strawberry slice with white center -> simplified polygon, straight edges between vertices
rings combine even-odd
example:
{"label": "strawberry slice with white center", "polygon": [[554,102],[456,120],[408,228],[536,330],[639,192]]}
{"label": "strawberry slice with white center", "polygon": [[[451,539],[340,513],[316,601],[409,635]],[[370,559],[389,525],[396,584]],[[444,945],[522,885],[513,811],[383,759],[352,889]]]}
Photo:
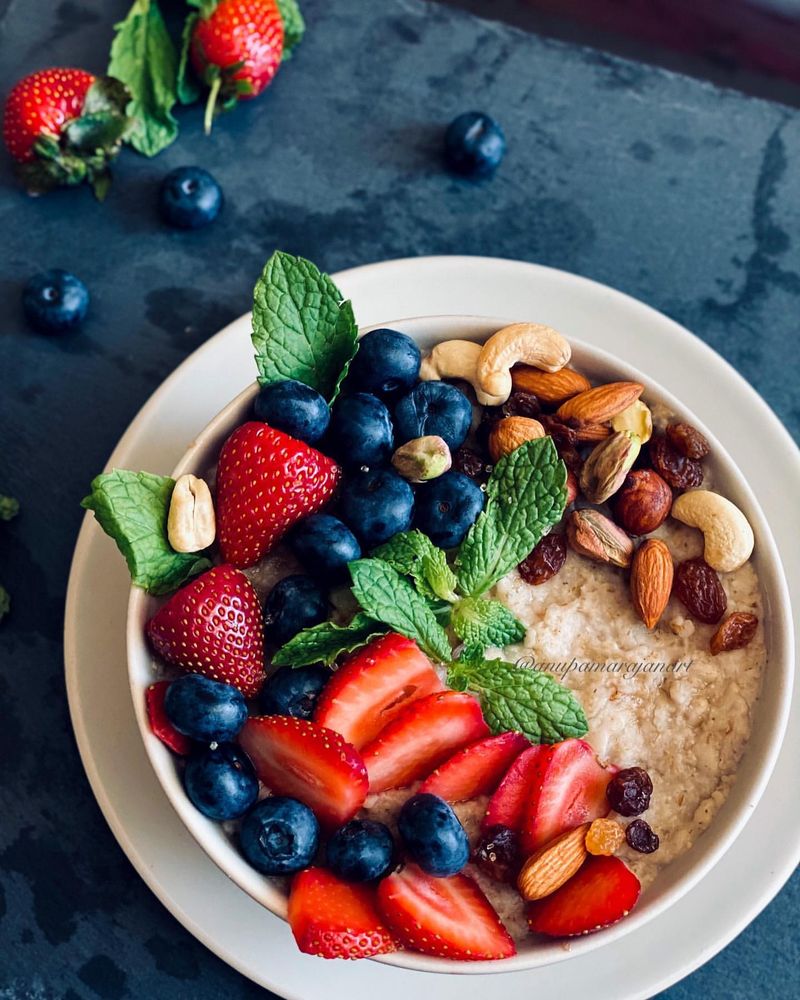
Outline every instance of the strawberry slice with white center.
{"label": "strawberry slice with white center", "polygon": [[198,673],[237,687],[248,698],[258,693],[265,679],[263,625],[261,606],[253,586],[244,574],[228,564],[212,568],[178,590],[148,622],[145,631],[152,648],[162,659],[188,672]]}
{"label": "strawberry slice with white center", "polygon": [[434,794],[450,802],[460,802],[493,792],[515,758],[530,745],[526,737],[517,732],[506,732],[469,744],[440,765],[421,785],[419,792]]}
{"label": "strawberry slice with white center", "polygon": [[606,796],[608,783],[617,769],[613,767],[603,767],[599,762],[592,747],[583,740],[571,739],[548,747],[538,758],[531,779],[531,785],[521,832],[521,845],[524,855],[528,855],[561,834],[584,823],[607,815],[611,809]]}
{"label": "strawberry slice with white center", "polygon": [[353,959],[366,958],[396,950],[396,944],[378,909],[375,890],[371,887],[344,882],[327,870],[320,868],[310,868],[296,874],[292,882],[288,905],[288,920],[300,951],[317,957]]}
{"label": "strawberry slice with white center", "polygon": [[342,734],[346,740],[359,749],[374,740],[385,726],[398,716],[409,704],[427,695],[444,690],[444,686],[430,661],[413,640],[395,633],[390,633],[375,640],[349,658],[334,674],[322,692],[315,711],[315,721]]}
{"label": "strawberry slice with white center", "polygon": [[515,944],[493,907],[474,880],[464,873],[442,878],[430,876],[412,864],[382,880],[378,887],[378,903],[384,918],[399,941],[409,949],[437,957],[470,961],[504,959],[516,954]]}
{"label": "strawberry slice with white center", "polygon": [[628,914],[637,902],[641,887],[638,878],[620,859],[612,856],[590,857],[578,872],[554,893],[543,899],[529,904],[527,910],[528,925],[531,931],[552,936],[573,936],[593,932],[609,926]]}
{"label": "strawberry slice with white center", "polygon": [[368,790],[367,772],[359,752],[338,734],[309,720],[285,716],[249,717],[239,736],[239,743],[251,759],[260,781],[275,794],[296,798],[311,808],[323,826],[330,829],[340,826],[353,818],[363,804]]}
{"label": "strawberry slice with white center", "polygon": [[489,734],[479,703],[469,694],[449,690],[427,696],[408,706],[370,743],[363,750],[363,756],[369,775],[369,792],[376,793],[408,785],[427,774],[456,750]]}
{"label": "strawberry slice with white center", "polygon": [[251,421],[240,426],[228,437],[220,452],[217,473],[217,494],[216,501],[217,535],[223,559],[241,569],[255,564],[301,519],[318,511],[330,500],[340,480],[341,470],[337,464],[312,447],[261,422]]}
{"label": "strawberry slice with white center", "polygon": [[522,751],[512,763],[489,802],[481,827],[484,832],[493,826],[502,825],[518,833],[522,827],[526,807],[532,786],[532,778],[539,757],[550,748],[544,745],[536,745]]}

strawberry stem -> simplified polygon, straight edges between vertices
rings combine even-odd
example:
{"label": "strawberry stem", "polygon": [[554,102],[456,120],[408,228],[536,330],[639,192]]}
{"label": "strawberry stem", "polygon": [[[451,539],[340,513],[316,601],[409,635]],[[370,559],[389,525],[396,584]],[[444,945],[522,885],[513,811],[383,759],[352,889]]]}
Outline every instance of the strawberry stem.
{"label": "strawberry stem", "polygon": [[206,135],[210,135],[218,96],[221,88],[222,80],[221,74],[217,74],[211,84],[208,99],[206,105],[204,117],[204,131]]}

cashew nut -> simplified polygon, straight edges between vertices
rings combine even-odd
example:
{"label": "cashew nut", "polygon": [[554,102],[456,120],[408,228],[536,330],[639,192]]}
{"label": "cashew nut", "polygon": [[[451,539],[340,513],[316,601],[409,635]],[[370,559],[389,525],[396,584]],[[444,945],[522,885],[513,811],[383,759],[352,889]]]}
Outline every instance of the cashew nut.
{"label": "cashew nut", "polygon": [[190,474],[185,474],[178,479],[173,490],[170,502],[167,525],[168,542],[176,552],[189,553],[201,551],[213,543],[216,532],[214,507],[210,491],[205,481]]}
{"label": "cashew nut", "polygon": [[754,536],[751,526],[739,508],[725,497],[710,491],[698,489],[683,494],[674,501],[671,511],[672,516],[683,523],[701,530],[704,535],[704,559],[714,569],[720,572],[730,572],[739,568],[749,559],[754,546]]}
{"label": "cashew nut", "polygon": [[486,406],[495,406],[504,403],[509,396],[495,396],[483,391],[478,381],[477,372],[478,360],[482,350],[481,345],[470,341],[460,340],[452,340],[437,344],[431,353],[422,362],[419,375],[422,380],[438,380],[446,378],[461,379],[470,383],[475,391],[479,404]]}
{"label": "cashew nut", "polygon": [[517,323],[503,328],[490,337],[482,348],[478,359],[477,370],[478,383],[482,391],[506,401],[512,390],[511,368],[518,363],[524,363],[547,372],[557,372],[569,362],[572,350],[563,336],[549,326],[531,323]]}

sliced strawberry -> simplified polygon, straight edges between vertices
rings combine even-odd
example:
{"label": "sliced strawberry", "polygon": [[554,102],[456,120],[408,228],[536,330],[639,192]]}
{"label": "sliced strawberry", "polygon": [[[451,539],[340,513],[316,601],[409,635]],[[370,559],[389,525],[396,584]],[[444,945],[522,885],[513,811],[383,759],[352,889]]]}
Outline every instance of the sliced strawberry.
{"label": "sliced strawberry", "polygon": [[288,920],[300,952],[324,958],[360,959],[396,950],[396,944],[377,907],[375,890],[367,886],[347,883],[323,868],[309,868],[297,873],[292,882],[288,905]]}
{"label": "sliced strawberry", "polygon": [[240,426],[228,437],[220,452],[217,473],[217,535],[223,559],[240,568],[251,566],[260,560],[283,535],[299,520],[319,510],[331,497],[340,479],[341,470],[333,461],[308,445],[260,422],[251,421]]}
{"label": "sliced strawberry", "polygon": [[609,926],[628,914],[638,900],[641,886],[638,878],[620,859],[612,856],[596,856],[589,859],[577,873],[552,895],[528,905],[527,914],[530,931],[554,936],[570,936],[589,933]]}
{"label": "sliced strawberry", "polygon": [[146,625],[146,634],[153,649],[163,660],[188,672],[196,672],[239,688],[246,697],[254,697],[259,691],[265,678],[262,611],[254,588],[245,575],[228,564],[208,570],[176,592]]}
{"label": "sliced strawberry", "polygon": [[315,721],[340,733],[358,749],[375,739],[384,727],[400,714],[407,705],[429,694],[443,690],[444,686],[429,660],[414,641],[395,633],[390,633],[375,640],[352,656],[339,668],[325,687],[316,708]]}
{"label": "sliced strawberry", "polygon": [[518,833],[522,827],[527,802],[532,784],[532,777],[539,757],[549,749],[546,745],[536,745],[524,750],[513,762],[489,802],[481,827],[483,831],[497,825],[503,825]]}
{"label": "sliced strawberry", "polygon": [[151,731],[171,750],[177,754],[183,756],[190,754],[194,745],[192,740],[187,736],[179,732],[170,722],[164,709],[164,702],[167,690],[170,685],[171,681],[159,681],[149,686],[145,693],[146,710]]}
{"label": "sliced strawberry", "polygon": [[513,761],[531,743],[519,732],[507,732],[469,744],[440,765],[423,783],[418,791],[434,794],[450,802],[459,802],[493,792]]}
{"label": "sliced strawberry", "polygon": [[551,746],[537,759],[521,831],[521,846],[524,854],[528,855],[559,835],[584,823],[607,815],[611,808],[605,795],[608,782],[616,771],[613,767],[605,768],[599,763],[591,746],[583,740],[571,739]]}
{"label": "sliced strawberry", "polygon": [[430,876],[413,864],[383,879],[378,887],[378,904],[386,921],[395,935],[406,948],[437,957],[472,961],[501,959],[516,955],[515,944],[493,907],[474,880],[464,873],[442,878]]}
{"label": "sliced strawberry", "polygon": [[352,818],[361,807],[368,792],[368,779],[364,763],[358,752],[338,734],[309,720],[284,716],[249,717],[239,736],[239,743],[251,759],[259,778],[273,793],[296,798],[311,808],[323,826],[333,828],[342,825]]}
{"label": "sliced strawberry", "polygon": [[448,690],[426,696],[408,706],[362,750],[369,775],[369,792],[375,793],[407,785],[425,775],[454,752],[474,740],[487,736],[489,732],[476,699],[468,694]]}

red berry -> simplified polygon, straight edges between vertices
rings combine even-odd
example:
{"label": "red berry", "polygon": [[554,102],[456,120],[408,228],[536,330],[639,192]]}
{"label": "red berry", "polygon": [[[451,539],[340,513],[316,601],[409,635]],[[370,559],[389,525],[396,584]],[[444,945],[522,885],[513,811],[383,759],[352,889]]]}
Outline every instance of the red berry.
{"label": "red berry", "polygon": [[483,833],[496,826],[504,826],[517,833],[521,830],[527,801],[532,787],[533,776],[538,758],[549,750],[548,746],[538,745],[524,750],[513,762],[492,797],[487,807],[487,811],[481,826]]}
{"label": "red berry", "polygon": [[87,91],[95,80],[95,75],[81,69],[65,68],[51,68],[35,72],[17,82],[6,100],[3,130],[4,140],[14,160],[18,162],[28,162],[34,159],[33,145],[40,136],[45,135],[58,138],[67,123],[81,116]]}
{"label": "red berry", "polygon": [[169,720],[164,709],[164,702],[167,690],[170,686],[171,681],[159,681],[149,686],[145,691],[146,708],[150,727],[153,733],[171,750],[180,756],[186,756],[191,752],[194,745],[190,738],[177,730]]}
{"label": "red berry", "polygon": [[471,743],[453,755],[427,777],[418,792],[434,794],[450,802],[460,802],[493,792],[513,760],[530,745],[526,737],[517,732],[507,732]]}

